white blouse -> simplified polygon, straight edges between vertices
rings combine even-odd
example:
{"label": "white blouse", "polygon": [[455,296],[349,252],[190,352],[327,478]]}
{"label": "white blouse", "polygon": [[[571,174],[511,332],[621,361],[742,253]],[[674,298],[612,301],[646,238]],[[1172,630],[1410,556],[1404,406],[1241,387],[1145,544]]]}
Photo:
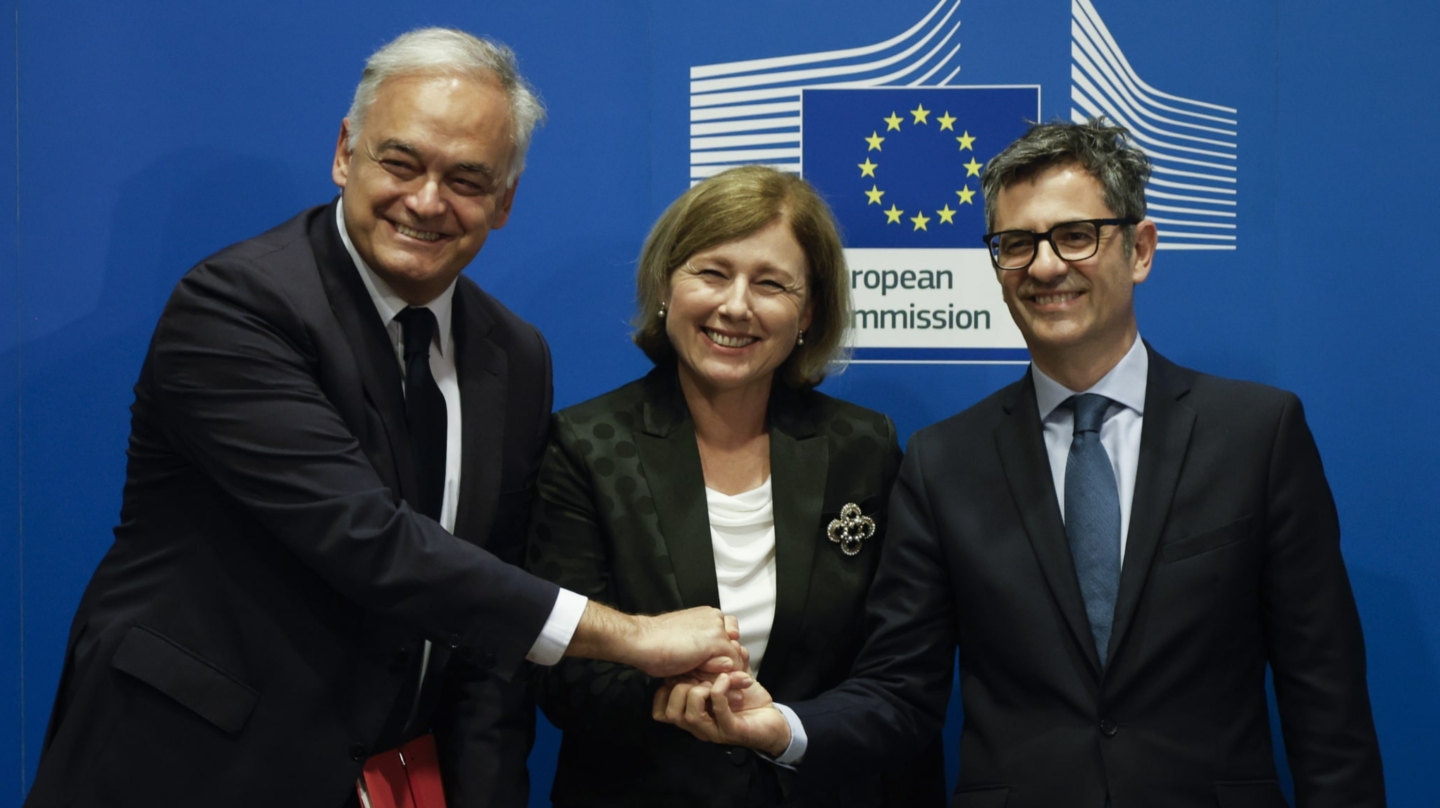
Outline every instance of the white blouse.
{"label": "white blouse", "polygon": [[750,670],[758,673],[766,649],[774,618],[776,587],[775,534],[771,481],[768,477],[759,488],[731,496],[706,487],[706,495],[721,610],[739,620],[740,641],[750,652]]}

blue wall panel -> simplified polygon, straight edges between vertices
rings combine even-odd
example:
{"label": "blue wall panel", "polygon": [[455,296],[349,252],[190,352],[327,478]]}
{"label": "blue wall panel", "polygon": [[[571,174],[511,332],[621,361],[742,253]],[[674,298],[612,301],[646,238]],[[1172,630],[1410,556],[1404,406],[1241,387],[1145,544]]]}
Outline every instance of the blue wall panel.
{"label": "blue wall panel", "polygon": [[0,3],[0,806],[23,796],[28,761],[19,728],[22,722],[25,690],[21,670],[23,652],[21,571],[23,560],[23,533],[21,529],[20,444],[19,425],[23,403],[19,374],[22,358],[19,343],[21,308],[21,285],[15,262],[16,222],[15,166],[16,162],[16,115],[14,69],[16,62],[16,1]]}
{"label": "blue wall panel", "polygon": [[1277,45],[1282,88],[1277,115],[1286,147],[1280,166],[1279,263],[1276,275],[1278,382],[1300,392],[1323,453],[1342,517],[1343,544],[1366,633],[1372,698],[1394,805],[1435,805],[1440,793],[1431,776],[1440,710],[1438,655],[1440,647],[1440,479],[1440,442],[1431,412],[1440,392],[1440,367],[1433,352],[1440,341],[1440,321],[1427,304],[1440,288],[1430,244],[1435,230],[1440,157],[1433,144],[1440,84],[1432,59],[1440,12],[1432,3],[1388,3],[1369,6],[1326,2],[1283,4]]}

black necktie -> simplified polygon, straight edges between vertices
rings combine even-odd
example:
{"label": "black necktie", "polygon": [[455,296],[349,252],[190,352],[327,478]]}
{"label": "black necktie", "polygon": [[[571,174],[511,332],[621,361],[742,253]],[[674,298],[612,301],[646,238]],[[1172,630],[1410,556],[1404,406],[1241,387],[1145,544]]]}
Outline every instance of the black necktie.
{"label": "black necktie", "polygon": [[1121,566],[1120,549],[1121,520],[1117,484],[1110,460],[1100,439],[1100,431],[1110,399],[1095,393],[1075,396],[1066,403],[1074,409],[1073,436],[1065,473],[1065,526],[1093,637],[1101,664],[1106,664]]}
{"label": "black necktie", "polygon": [[444,486],[447,432],[447,412],[444,399],[432,373],[429,360],[430,347],[437,328],[436,318],[428,308],[410,307],[397,314],[394,318],[401,323],[403,332],[406,384],[406,416],[419,488],[416,502],[412,503],[420,513],[439,521]]}

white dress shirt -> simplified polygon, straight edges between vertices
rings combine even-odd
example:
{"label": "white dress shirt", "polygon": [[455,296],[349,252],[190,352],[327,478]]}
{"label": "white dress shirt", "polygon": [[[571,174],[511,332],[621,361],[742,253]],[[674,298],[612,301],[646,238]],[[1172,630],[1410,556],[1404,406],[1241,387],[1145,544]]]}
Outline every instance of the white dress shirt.
{"label": "white dress shirt", "polygon": [[[1064,511],[1064,479],[1073,432],[1073,410],[1059,406],[1071,396],[1083,393],[1096,393],[1111,399],[1101,430],[1101,441],[1114,469],[1121,509],[1121,555],[1123,563],[1136,478],[1143,422],[1144,405],[1148,375],[1148,353],[1138,335],[1129,351],[1099,382],[1086,391],[1072,391],[1047,376],[1032,363],[1030,367],[1054,486],[1063,519]],[[776,762],[787,765],[797,763],[803,758],[808,741],[798,716],[787,706],[775,704],[789,724],[792,738],[789,746]]]}
{"label": "white dress shirt", "polygon": [[776,541],[771,481],[768,477],[760,487],[735,495],[727,495],[707,487],[706,495],[720,607],[725,614],[735,616],[739,624],[740,642],[750,653],[749,667],[752,673],[759,671],[773,626],[776,597]]}
{"label": "white dress shirt", "polygon": [[[424,306],[436,317],[437,331],[429,355],[431,370],[446,405],[446,457],[443,494],[439,524],[453,535],[460,489],[463,420],[455,359],[452,319],[455,282],[451,282],[441,294]],[[401,371],[403,386],[404,364],[403,329],[394,316],[409,306],[358,254],[346,230],[342,202],[336,206],[337,225],[342,242],[354,262],[387,331]],[[538,664],[552,665],[560,660],[574,633],[589,600],[583,596],[561,588],[559,598],[526,659]],[[426,641],[422,661],[422,680],[429,660],[430,642]]]}

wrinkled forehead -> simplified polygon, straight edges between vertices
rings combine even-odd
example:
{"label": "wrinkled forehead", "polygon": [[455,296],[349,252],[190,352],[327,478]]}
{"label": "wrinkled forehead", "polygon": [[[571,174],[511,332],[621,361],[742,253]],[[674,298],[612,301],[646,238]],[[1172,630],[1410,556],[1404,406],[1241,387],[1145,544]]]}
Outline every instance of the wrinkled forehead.
{"label": "wrinkled forehead", "polygon": [[1100,181],[1081,164],[1075,161],[1049,163],[1006,178],[995,199],[987,208],[991,220],[987,223],[996,228],[1009,225],[1001,221],[1003,215],[1010,218],[1022,211],[1053,210],[1058,214],[1066,209],[1087,217],[1107,217],[1113,215],[1106,201],[1104,188]]}
{"label": "wrinkled forehead", "polygon": [[498,78],[485,74],[464,73],[451,70],[427,70],[390,75],[376,87],[373,99],[361,122],[362,128],[368,128],[379,118],[392,125],[406,126],[428,119],[431,123],[456,127],[477,127],[510,129],[512,114],[510,100]]}
{"label": "wrinkled forehead", "polygon": [[1036,185],[1053,176],[1067,171],[1086,176],[1095,181],[1095,186],[1103,192],[1098,179],[1081,161],[1068,154],[1015,168],[1004,178],[1000,189],[1002,194],[1005,190],[1022,185]]}

